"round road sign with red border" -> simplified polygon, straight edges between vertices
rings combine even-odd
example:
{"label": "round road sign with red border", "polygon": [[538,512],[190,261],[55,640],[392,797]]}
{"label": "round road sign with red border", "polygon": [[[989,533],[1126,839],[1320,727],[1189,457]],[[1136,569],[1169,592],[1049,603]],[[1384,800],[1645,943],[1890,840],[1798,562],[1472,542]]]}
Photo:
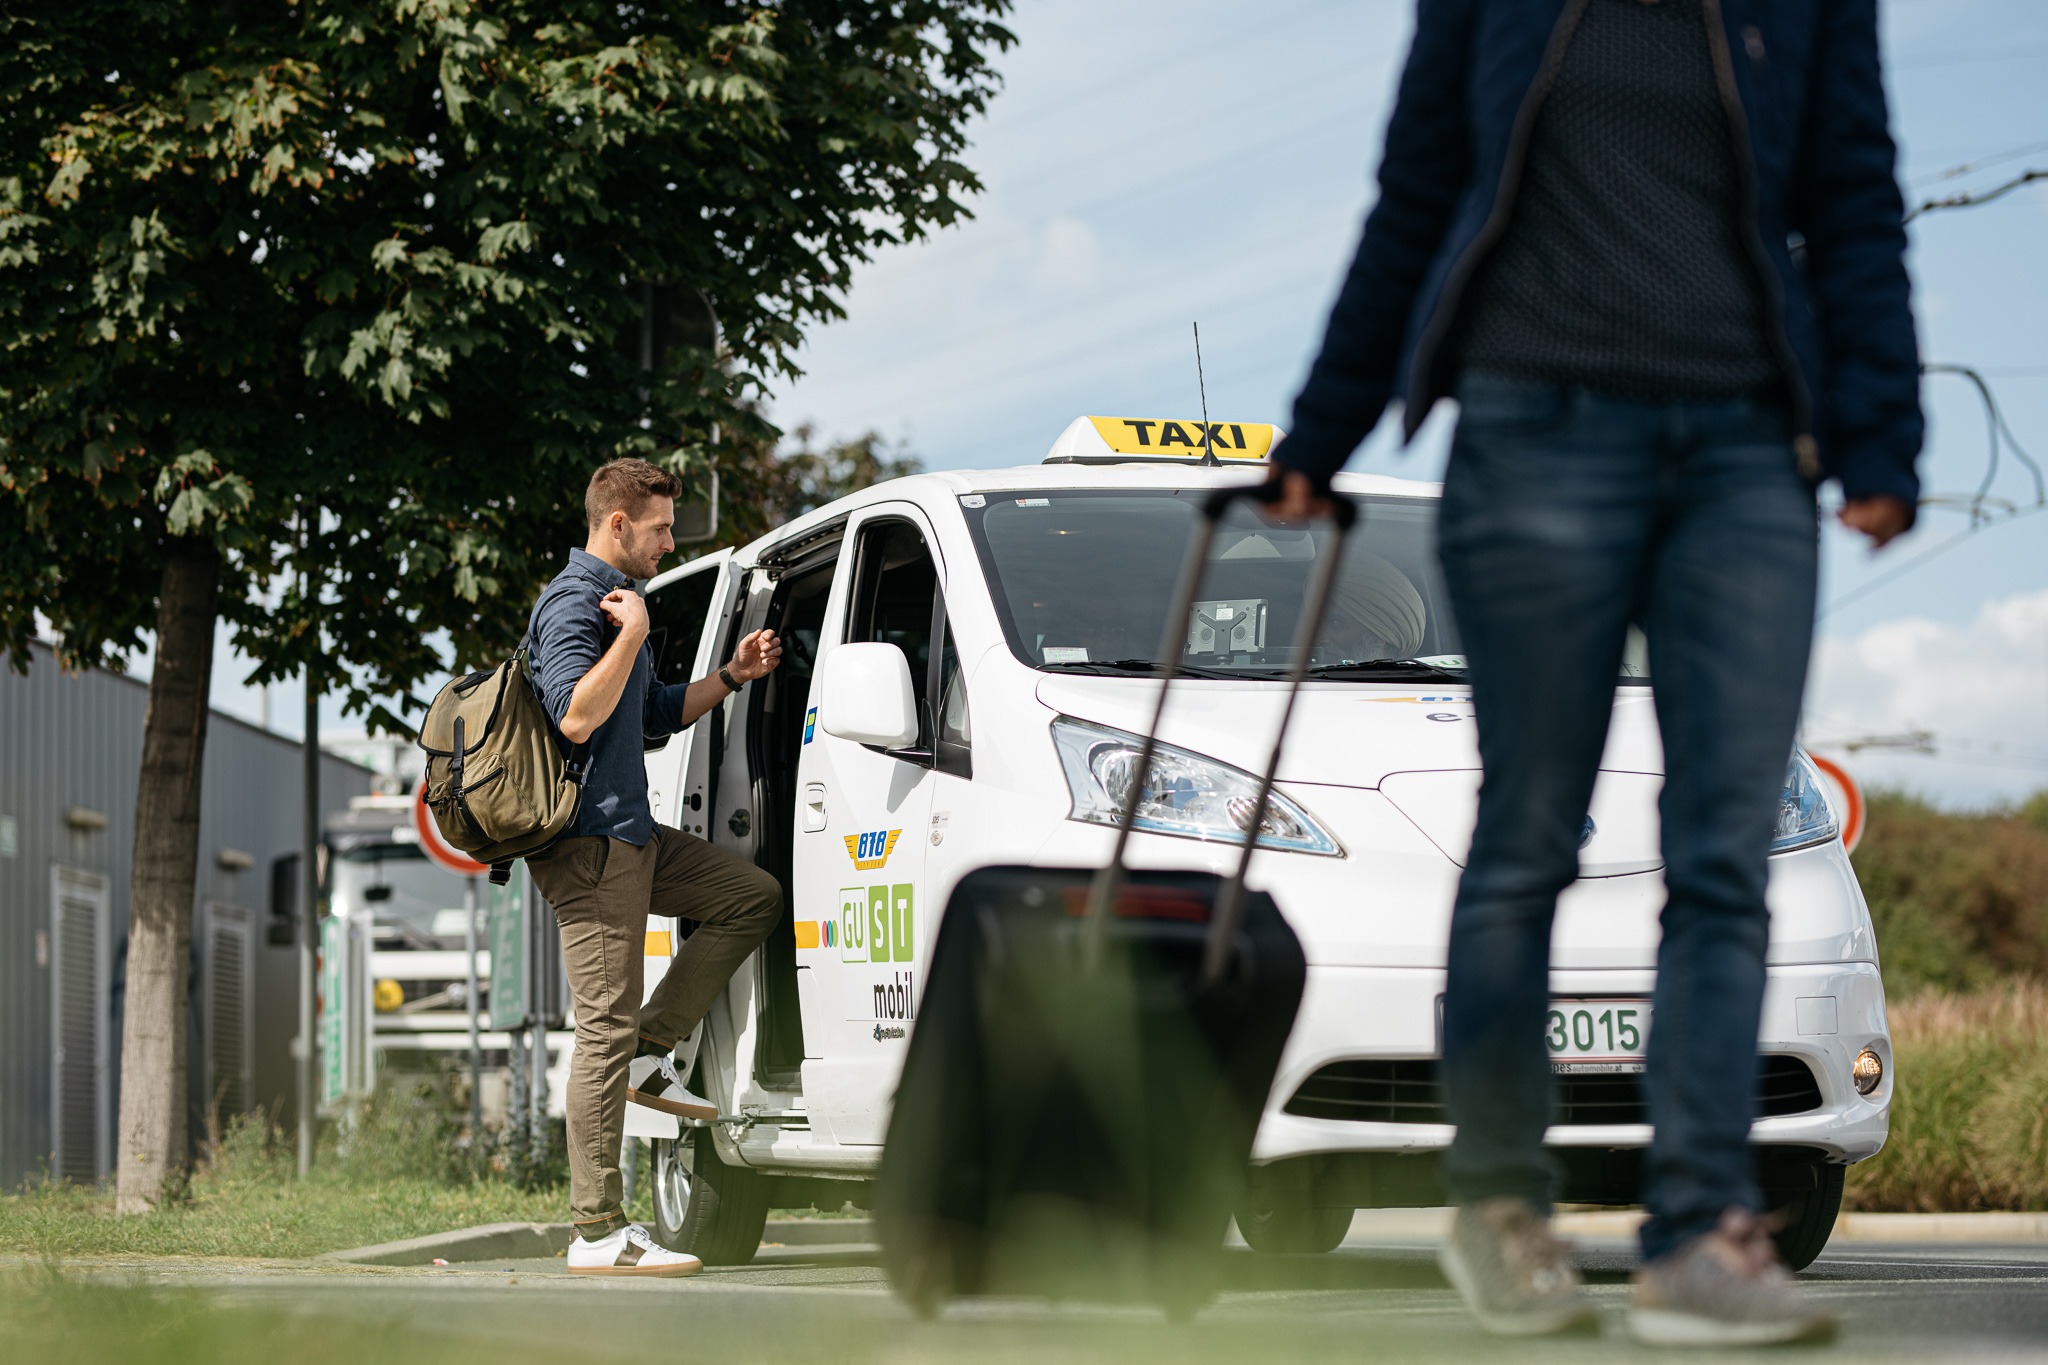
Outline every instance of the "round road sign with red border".
{"label": "round road sign with red border", "polygon": [[441,833],[426,803],[427,782],[423,777],[417,785],[412,814],[412,822],[422,847],[431,859],[450,871],[462,876],[475,876],[488,873],[489,867],[470,858],[449,844]]}
{"label": "round road sign with red border", "polygon": [[1817,754],[1809,753],[1809,757],[1841,798],[1842,822],[1842,838],[1846,850],[1853,853],[1860,842],[1865,827],[1865,803],[1860,788],[1853,778],[1838,764]]}

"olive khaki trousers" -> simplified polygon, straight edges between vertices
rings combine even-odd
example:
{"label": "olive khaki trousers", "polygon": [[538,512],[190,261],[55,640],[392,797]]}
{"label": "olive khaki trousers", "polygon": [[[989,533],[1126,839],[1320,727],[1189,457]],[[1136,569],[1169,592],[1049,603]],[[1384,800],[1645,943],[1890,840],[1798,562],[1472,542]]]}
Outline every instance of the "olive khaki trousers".
{"label": "olive khaki trousers", "polygon": [[[575,1042],[565,1101],[572,1215],[581,1235],[595,1241],[626,1225],[620,1162],[629,1067],[642,1037],[670,1047],[696,1027],[736,969],[772,931],[782,917],[782,891],[773,875],[699,838],[659,825],[645,847],[603,836],[565,839],[526,861],[535,883],[556,914],[574,1010]],[[643,1005],[646,924],[651,913],[695,922],[667,971]]]}

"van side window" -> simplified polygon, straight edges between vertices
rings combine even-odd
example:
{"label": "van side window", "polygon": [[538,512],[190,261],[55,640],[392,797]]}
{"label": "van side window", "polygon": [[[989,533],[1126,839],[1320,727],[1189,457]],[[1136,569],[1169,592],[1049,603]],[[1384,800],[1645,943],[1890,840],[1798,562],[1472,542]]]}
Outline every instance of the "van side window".
{"label": "van side window", "polygon": [[653,654],[654,682],[665,686],[695,681],[690,676],[711,607],[719,576],[716,568],[699,571],[667,585],[646,597],[649,622],[649,643]]}
{"label": "van side window", "polygon": [[933,733],[930,699],[934,604],[937,592],[937,578],[931,556],[918,529],[905,521],[886,521],[862,529],[848,641],[889,643],[901,648],[907,660],[920,723],[914,750],[921,756],[931,754]]}
{"label": "van side window", "polygon": [[[694,680],[691,675],[719,579],[719,571],[713,566],[685,576],[646,596],[649,623],[649,645],[653,658],[653,685],[684,684]],[[643,737],[643,749],[650,752],[667,746],[671,736]]]}
{"label": "van side window", "polygon": [[943,643],[940,657],[937,765],[941,771],[965,778],[971,778],[971,726],[963,674],[957,649],[948,623],[942,616],[940,621]]}
{"label": "van side window", "polygon": [[967,699],[933,558],[920,531],[907,521],[876,521],[862,529],[857,551],[855,584],[846,641],[890,643],[903,650],[910,674],[920,723],[916,745],[895,752],[902,758],[929,763],[954,776],[971,776]]}

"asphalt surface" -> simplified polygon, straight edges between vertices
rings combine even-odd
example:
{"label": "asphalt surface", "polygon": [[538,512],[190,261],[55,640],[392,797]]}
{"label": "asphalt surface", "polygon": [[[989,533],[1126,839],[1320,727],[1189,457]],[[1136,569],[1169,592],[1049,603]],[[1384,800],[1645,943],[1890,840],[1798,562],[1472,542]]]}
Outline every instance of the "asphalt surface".
{"label": "asphalt surface", "polygon": [[[200,1289],[227,1304],[394,1323],[427,1339],[452,1337],[560,1352],[562,1360],[887,1362],[1138,1361],[1469,1359],[1586,1360],[1643,1358],[1621,1331],[1633,1253],[1622,1239],[1581,1242],[1580,1258],[1606,1322],[1602,1337],[1497,1343],[1477,1333],[1436,1271],[1426,1239],[1354,1236],[1325,1257],[1271,1257],[1236,1248],[1228,1253],[1225,1294],[1190,1324],[1174,1326],[1151,1310],[992,1299],[954,1302],[933,1321],[918,1321],[889,1293],[871,1246],[766,1247],[750,1267],[710,1269],[686,1281],[628,1281],[566,1276],[561,1259],[420,1268],[111,1260],[70,1263],[76,1273],[133,1284]],[[1810,1293],[1841,1316],[1844,1330],[1833,1346],[1799,1350],[1796,1358],[1877,1360],[2048,1359],[2048,1247],[1945,1244],[1844,1247],[1831,1251],[1799,1277]]]}

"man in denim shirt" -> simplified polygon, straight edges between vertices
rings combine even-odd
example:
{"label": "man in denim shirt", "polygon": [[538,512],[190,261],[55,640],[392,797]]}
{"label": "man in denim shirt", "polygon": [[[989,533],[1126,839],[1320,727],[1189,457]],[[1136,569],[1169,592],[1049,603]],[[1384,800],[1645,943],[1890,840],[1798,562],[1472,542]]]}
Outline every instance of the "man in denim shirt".
{"label": "man in denim shirt", "polygon": [[[713,1118],[717,1107],[687,1090],[670,1054],[691,1033],[732,974],[780,921],[782,889],[768,872],[653,819],[643,763],[644,739],[676,733],[779,663],[782,647],[771,631],[757,631],[741,640],[731,661],[708,678],[669,687],[653,683],[647,609],[633,582],[652,577],[674,545],[671,534],[677,479],[645,461],[623,458],[596,471],[586,494],[587,540],[538,598],[531,615],[530,662],[545,706],[566,740],[588,746],[588,776],[578,817],[560,840],[527,862],[537,887],[556,912],[575,1011],[576,1041],[566,1096],[572,1213],[580,1235],[566,1254],[570,1273],[675,1276],[702,1269],[698,1258],[663,1248],[622,1212],[623,1106],[630,1100],[680,1117]],[[650,912],[696,923],[662,980],[642,1007],[645,925]]]}
{"label": "man in denim shirt", "polygon": [[1542,1147],[1554,1088],[1541,1038],[1556,897],[1572,881],[1630,624],[1645,631],[1666,763],[1660,810],[1667,891],[1645,1082],[1655,1133],[1645,1166],[1646,1224],[1628,1325],[1650,1344],[1760,1344],[1826,1336],[1833,1322],[1799,1296],[1776,1255],[1748,1148],[1768,936],[1767,857],[1799,711],[1815,613],[1817,484],[1841,483],[1841,522],[1881,545],[1913,525],[1922,430],[1917,354],[1873,0],[1420,0],[1413,46],[1387,133],[1377,202],[1275,462],[1283,516],[1304,515],[1394,398],[1411,438],[1439,397],[1456,396],[1460,413],[1440,507],[1439,550],[1474,689],[1484,784],[1448,941],[1442,1074],[1456,1134],[1443,1170],[1459,1209],[1442,1264],[1484,1327],[1511,1335],[1568,1330],[1594,1323],[1568,1248],[1550,1234],[1552,1171]]}

